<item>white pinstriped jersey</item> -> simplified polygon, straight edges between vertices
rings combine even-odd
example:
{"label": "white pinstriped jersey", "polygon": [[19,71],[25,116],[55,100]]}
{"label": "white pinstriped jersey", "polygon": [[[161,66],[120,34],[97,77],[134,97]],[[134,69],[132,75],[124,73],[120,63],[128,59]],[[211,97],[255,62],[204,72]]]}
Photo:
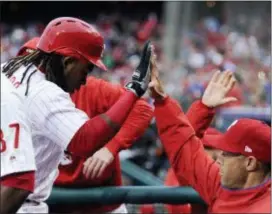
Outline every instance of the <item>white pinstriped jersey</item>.
{"label": "white pinstriped jersey", "polygon": [[[85,112],[75,108],[75,106],[71,99],[69,94],[65,92],[55,84],[46,80],[44,74],[37,70],[31,77],[29,85],[29,91],[25,103],[25,107],[27,110],[27,118],[30,124],[37,169],[35,176],[35,188],[34,193],[29,196],[28,199],[38,202],[43,202],[48,198],[52,189],[53,183],[58,174],[58,165],[63,155],[63,152],[66,148],[74,135],[85,122],[89,119]],[[22,84],[18,87],[16,91],[19,96],[23,97],[26,90],[26,83],[30,74],[36,70],[36,66],[32,66],[29,70]],[[21,66],[10,79],[16,87],[21,80],[22,76],[27,67]],[[29,210],[28,208],[27,212],[35,213],[35,210]],[[45,213],[48,210],[44,210]]]}
{"label": "white pinstriped jersey", "polygon": [[36,169],[35,160],[32,142],[30,127],[27,122],[23,103],[22,99],[14,93],[15,88],[13,86],[4,74],[1,73],[1,141],[0,146],[1,160],[1,164],[0,177],[2,177],[15,173],[31,171],[35,171]]}

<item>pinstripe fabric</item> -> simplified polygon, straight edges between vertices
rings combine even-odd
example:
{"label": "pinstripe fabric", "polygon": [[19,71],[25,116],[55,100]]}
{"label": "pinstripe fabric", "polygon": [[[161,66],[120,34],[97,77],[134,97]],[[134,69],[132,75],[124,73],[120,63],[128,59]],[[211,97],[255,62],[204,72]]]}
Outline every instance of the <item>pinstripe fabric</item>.
{"label": "pinstripe fabric", "polygon": [[[15,89],[5,75],[1,74],[1,130],[3,134],[3,139],[1,139],[1,164],[0,177],[15,173],[21,172],[32,171],[36,170],[34,154],[31,135],[30,127],[26,120],[26,116],[23,110],[23,101],[13,92]],[[15,145],[16,137],[16,133],[18,133],[18,146]],[[14,127],[8,127],[12,124],[19,124],[18,128]]]}
{"label": "pinstripe fabric", "polygon": [[[37,169],[35,176],[35,188],[34,193],[27,198],[37,202],[44,202],[49,196],[54,182],[58,174],[57,167],[63,155],[63,151],[65,150],[73,136],[79,129],[89,118],[83,111],[76,109],[68,94],[56,85],[46,80],[44,74],[38,71],[31,77],[28,96],[25,99],[25,105],[24,105],[28,121],[30,125]],[[21,67],[14,75],[13,80],[20,81],[22,74],[25,70],[25,67]],[[25,81],[16,89],[18,96],[22,96],[24,94],[26,87]],[[33,205],[28,208],[26,203],[24,206],[28,213],[35,213],[37,207],[32,209]],[[29,71],[25,79],[27,80],[29,74],[35,69],[34,65]],[[39,206],[44,207],[43,203]],[[47,212],[47,208],[43,212]],[[24,212],[21,209],[20,212]]]}

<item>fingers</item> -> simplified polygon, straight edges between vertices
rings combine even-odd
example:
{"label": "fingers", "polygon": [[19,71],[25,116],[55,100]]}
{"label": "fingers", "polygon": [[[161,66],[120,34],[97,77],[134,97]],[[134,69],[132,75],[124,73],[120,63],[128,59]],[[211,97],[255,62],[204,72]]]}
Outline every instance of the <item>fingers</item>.
{"label": "fingers", "polygon": [[217,82],[220,76],[221,73],[218,69],[213,75],[210,81],[211,82]]}
{"label": "fingers", "polygon": [[229,91],[233,88],[236,82],[236,80],[233,75],[232,75],[226,87],[226,90]]}
{"label": "fingers", "polygon": [[230,71],[224,71],[222,75],[223,75],[223,78],[222,83],[224,87],[227,87],[233,75],[234,74]]}
{"label": "fingers", "polygon": [[237,98],[233,97],[227,97],[222,100],[221,105],[224,104],[231,102],[233,102],[237,101]]}
{"label": "fingers", "polygon": [[104,171],[107,166],[114,160],[114,156],[112,154],[108,149],[104,147],[96,152],[93,156],[89,158],[85,161],[84,166],[82,171],[86,178],[90,178],[92,179],[100,177]]}
{"label": "fingers", "polygon": [[232,72],[228,70],[223,72],[218,71],[214,74],[211,80],[211,82],[213,82],[221,85],[228,91],[233,88],[234,85],[236,81],[233,75],[233,72]]}
{"label": "fingers", "polygon": [[157,78],[156,70],[153,68],[151,74],[151,82],[156,82]]}
{"label": "fingers", "polygon": [[98,160],[93,168],[93,169],[90,176],[92,180],[93,179],[96,178],[98,174],[98,172],[99,172],[101,167],[103,166],[103,162],[100,160]]}
{"label": "fingers", "polygon": [[106,163],[103,163],[98,172],[97,175],[98,178],[101,176],[105,169],[106,169],[107,165]]}
{"label": "fingers", "polygon": [[83,167],[82,173],[86,176],[88,166],[89,162],[89,159],[88,159],[84,162]]}
{"label": "fingers", "polygon": [[151,82],[149,83],[153,82],[151,83],[153,84],[149,84],[149,88],[152,87],[153,87],[157,84],[155,83],[158,83],[158,69],[156,59],[156,54],[154,52],[154,47],[152,44],[152,49],[153,53],[152,51],[151,63],[152,67],[151,74]]}
{"label": "fingers", "polygon": [[90,178],[92,179],[99,178],[101,176],[108,164],[100,160],[94,158],[92,161],[87,162],[87,160],[84,164],[83,173],[84,174],[86,178]]}
{"label": "fingers", "polygon": [[94,167],[95,167],[96,163],[98,160],[95,158],[92,157],[88,159],[84,164],[83,173],[86,177],[87,178],[89,178],[90,174],[91,174]]}
{"label": "fingers", "polygon": [[153,81],[151,81],[148,86],[150,88],[156,87],[155,86],[156,83]]}
{"label": "fingers", "polygon": [[108,164],[104,162],[103,161],[92,157],[88,159],[84,164],[83,170],[83,174],[84,174],[86,178],[90,178],[92,179],[100,177],[104,171]]}
{"label": "fingers", "polygon": [[222,72],[220,72],[219,76],[216,82],[220,84],[222,84],[226,76],[226,72],[224,71]]}

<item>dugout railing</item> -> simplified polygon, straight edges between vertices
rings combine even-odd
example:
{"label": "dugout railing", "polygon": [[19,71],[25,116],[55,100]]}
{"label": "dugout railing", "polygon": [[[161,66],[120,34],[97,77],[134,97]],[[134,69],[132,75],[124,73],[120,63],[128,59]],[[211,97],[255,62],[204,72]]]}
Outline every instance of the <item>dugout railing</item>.
{"label": "dugout railing", "polygon": [[[155,203],[168,204],[185,204],[189,203],[194,204],[205,204],[197,192],[192,187],[169,187],[163,186],[163,182],[161,180],[150,173],[129,161],[121,161],[122,168],[122,172],[138,183],[144,186],[104,187],[91,188],[77,189],[71,189],[54,187],[51,195],[47,201],[49,205],[64,204],[70,203],[71,204],[118,204],[122,203],[131,204],[151,204]],[[236,108],[223,109],[216,115],[216,126],[222,130],[226,130],[227,126],[236,119],[244,117],[262,120],[271,125],[271,108],[261,108],[240,107]]]}
{"label": "dugout railing", "polygon": [[112,187],[75,189],[58,188],[54,188],[50,197],[47,202],[49,205],[64,204],[93,204],[97,205],[101,204],[119,204],[123,203],[130,204],[149,204],[153,203],[174,204],[184,204],[188,203],[195,204],[204,204],[204,202],[199,195],[193,188],[189,187],[175,187],[153,186],[125,186],[121,187]]}

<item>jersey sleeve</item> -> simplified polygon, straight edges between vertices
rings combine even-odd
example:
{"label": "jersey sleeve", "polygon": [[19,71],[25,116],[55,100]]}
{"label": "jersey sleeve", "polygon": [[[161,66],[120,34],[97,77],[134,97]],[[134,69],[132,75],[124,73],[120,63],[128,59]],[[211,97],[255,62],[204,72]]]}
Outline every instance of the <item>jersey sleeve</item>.
{"label": "jersey sleeve", "polygon": [[215,114],[215,110],[214,108],[210,108],[206,106],[199,100],[197,100],[191,105],[186,114],[187,117],[190,123],[195,131],[196,135],[198,138],[202,138],[205,132],[211,124]]}
{"label": "jersey sleeve", "polygon": [[63,149],[66,149],[69,143],[75,134],[85,122],[87,122],[89,119],[86,113],[76,108],[69,95],[60,88],[54,84],[50,84],[41,89],[29,102],[29,111],[33,120],[33,126],[36,126],[36,130],[39,130],[40,134],[50,139],[57,144]]}
{"label": "jersey sleeve", "polygon": [[[98,142],[98,144],[106,146],[112,153],[115,157],[120,150],[128,148],[132,146],[133,142],[144,133],[145,130],[148,126],[153,115],[153,111],[146,101],[142,99],[137,100],[120,129],[109,141],[106,145],[104,142]],[[85,90],[79,91],[78,97],[80,96],[81,99],[74,99],[76,104],[79,102],[84,102],[84,105],[87,106],[93,110],[92,112],[99,111],[96,113],[103,113],[109,110],[119,99],[125,92],[125,89],[119,85],[115,85],[109,82],[99,79],[90,76],[86,85]],[[90,109],[86,109],[87,113]]]}
{"label": "jersey sleeve", "polygon": [[205,153],[202,142],[196,136],[193,128],[177,102],[169,97],[159,104],[159,102],[155,103],[155,115],[159,132],[159,134],[171,165],[179,182],[184,179],[189,182],[187,183],[196,190],[207,204],[210,205],[217,191],[220,187],[220,177],[218,165]]}
{"label": "jersey sleeve", "polygon": [[1,98],[1,149],[0,147],[1,154],[1,177],[12,174],[17,173],[32,171],[36,170],[34,151],[32,141],[31,133],[29,124],[27,122],[25,113],[15,100],[9,99],[9,103],[5,103]]}

